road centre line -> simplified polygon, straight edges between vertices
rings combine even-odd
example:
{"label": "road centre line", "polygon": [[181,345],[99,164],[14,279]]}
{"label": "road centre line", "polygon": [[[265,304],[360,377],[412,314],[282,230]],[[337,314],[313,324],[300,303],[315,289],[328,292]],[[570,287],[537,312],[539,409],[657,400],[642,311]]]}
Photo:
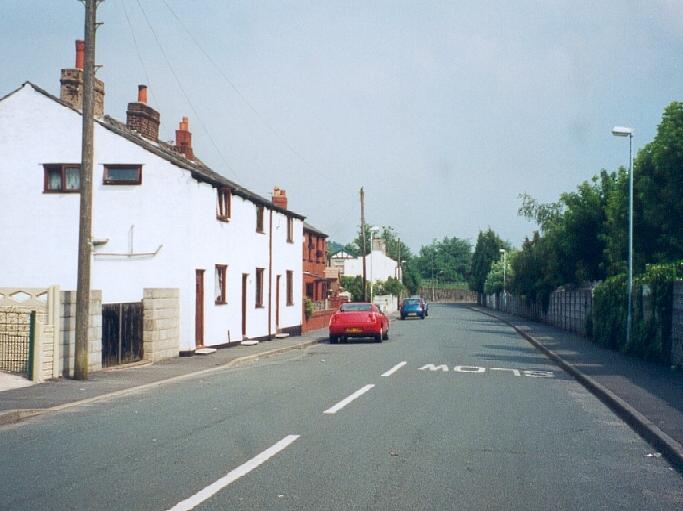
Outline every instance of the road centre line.
{"label": "road centre line", "polygon": [[326,414],[335,414],[344,407],[371,389],[376,385],[373,384],[368,384],[352,394],[347,397],[322,413]]}
{"label": "road centre line", "polygon": [[298,439],[301,435],[289,435],[278,442],[255,457],[229,472],[224,476],[187,499],[178,503],[167,511],[189,511],[208,499],[230,484],[259,466]]}
{"label": "road centre line", "polygon": [[382,377],[386,377],[390,376],[395,372],[407,364],[407,361],[403,361],[393,367],[392,368],[381,375]]}

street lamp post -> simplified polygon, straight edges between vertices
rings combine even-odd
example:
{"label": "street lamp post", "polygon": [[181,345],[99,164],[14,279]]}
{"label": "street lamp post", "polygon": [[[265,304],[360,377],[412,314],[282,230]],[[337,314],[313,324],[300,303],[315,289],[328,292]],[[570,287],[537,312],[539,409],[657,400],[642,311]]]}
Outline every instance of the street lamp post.
{"label": "street lamp post", "polygon": [[374,245],[375,233],[379,232],[380,228],[378,226],[374,226],[370,228],[371,233],[370,252],[370,303],[373,303],[374,298],[373,291],[374,286],[373,269],[373,254],[372,256]]}
{"label": "street lamp post", "polygon": [[620,137],[628,137],[629,141],[629,237],[628,260],[628,302],[626,336],[626,345],[630,344],[632,324],[632,298],[633,276],[633,167],[632,142],[634,130],[630,127],[616,126],[612,129],[612,135]]}
{"label": "street lamp post", "polygon": [[499,252],[503,257],[503,294],[504,308],[506,308],[506,254],[506,249],[500,247]]}

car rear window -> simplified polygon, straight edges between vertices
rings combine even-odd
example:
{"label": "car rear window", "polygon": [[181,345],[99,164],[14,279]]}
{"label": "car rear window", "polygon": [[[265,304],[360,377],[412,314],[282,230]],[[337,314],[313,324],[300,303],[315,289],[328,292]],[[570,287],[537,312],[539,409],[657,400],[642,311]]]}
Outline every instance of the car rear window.
{"label": "car rear window", "polygon": [[417,299],[407,299],[403,302],[407,305],[417,305],[421,302]]}
{"label": "car rear window", "polygon": [[344,304],[340,307],[340,311],[344,312],[351,311],[371,311],[372,309],[371,304],[359,303],[348,303]]}

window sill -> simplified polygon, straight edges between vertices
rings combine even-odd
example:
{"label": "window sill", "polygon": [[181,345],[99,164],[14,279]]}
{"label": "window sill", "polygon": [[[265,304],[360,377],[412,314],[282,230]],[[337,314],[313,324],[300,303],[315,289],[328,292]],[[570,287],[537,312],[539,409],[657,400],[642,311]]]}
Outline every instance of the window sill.
{"label": "window sill", "polygon": [[256,304],[255,307],[257,309],[263,309],[265,308],[263,304]]}
{"label": "window sill", "polygon": [[227,305],[227,301],[215,301],[215,305],[217,306],[222,305]]}
{"label": "window sill", "polygon": [[230,222],[231,218],[230,216],[221,216],[217,215],[216,218],[218,221],[225,222]]}
{"label": "window sill", "polygon": [[294,306],[294,305],[293,301],[292,303],[287,303],[286,306],[290,307]]}

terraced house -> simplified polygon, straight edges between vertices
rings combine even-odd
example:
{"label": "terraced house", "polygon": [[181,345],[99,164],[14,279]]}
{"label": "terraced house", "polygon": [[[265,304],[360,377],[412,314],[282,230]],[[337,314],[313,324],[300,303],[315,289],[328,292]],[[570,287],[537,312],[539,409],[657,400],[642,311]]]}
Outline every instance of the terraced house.
{"label": "terraced house", "polygon": [[[147,87],[140,85],[136,101],[129,103],[125,124],[104,114],[104,84],[98,80],[95,89],[95,145],[93,175],[92,289],[101,291],[103,304],[141,301],[144,289],[176,289],[179,308],[177,351],[191,354],[197,347],[221,345],[249,338],[269,338],[280,332],[299,333],[302,321],[302,269],[303,217],[225,178],[201,162],[194,153],[188,118],[181,119],[172,144],[160,141],[160,114],[147,103]],[[0,100],[0,145],[4,160],[0,168],[3,235],[0,239],[0,287],[59,285],[62,290],[76,289],[82,117],[81,113],[83,45],[77,41],[76,67],[62,70],[59,98],[28,81]]]}

